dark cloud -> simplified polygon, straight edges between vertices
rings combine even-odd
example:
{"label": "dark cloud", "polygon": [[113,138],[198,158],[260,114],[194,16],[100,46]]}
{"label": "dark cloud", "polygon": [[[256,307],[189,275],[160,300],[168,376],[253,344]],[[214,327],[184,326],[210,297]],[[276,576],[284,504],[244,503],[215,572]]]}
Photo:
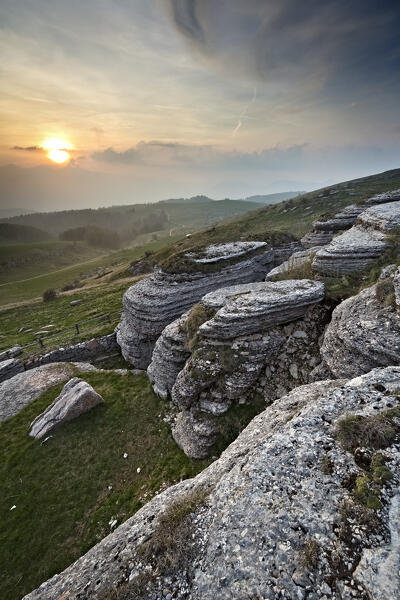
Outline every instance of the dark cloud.
{"label": "dark cloud", "polygon": [[169,0],[175,24],[180,32],[207,56],[218,63],[230,67],[226,70],[233,75],[251,73],[255,77],[265,80],[296,78],[315,86],[325,87],[352,86],[365,80],[374,81],[378,85],[384,82],[398,83],[398,70],[400,66],[400,5],[398,1],[356,0],[308,0],[304,3],[296,0],[185,0]]}
{"label": "dark cloud", "polygon": [[12,147],[12,149],[18,151],[38,152],[41,152],[43,149],[41,147],[37,146],[33,146],[23,147],[17,145]]}

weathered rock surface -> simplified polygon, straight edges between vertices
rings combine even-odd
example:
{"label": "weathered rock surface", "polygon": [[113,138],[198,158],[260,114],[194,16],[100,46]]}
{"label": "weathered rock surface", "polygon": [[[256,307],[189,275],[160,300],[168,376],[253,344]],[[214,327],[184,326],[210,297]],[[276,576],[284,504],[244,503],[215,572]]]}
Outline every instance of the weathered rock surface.
{"label": "weathered rock surface", "polygon": [[[218,460],[192,480],[184,481],[160,494],[64,572],[53,577],[24,600],[53,600],[57,598],[103,599],[121,591],[136,596],[139,575],[148,574],[147,582],[140,596],[144,600],[175,598],[191,600],[241,600],[247,598],[281,599],[392,600],[400,596],[399,556],[399,506],[400,450],[397,437],[380,451],[392,476],[379,490],[381,509],[367,511],[355,498],[351,490],[351,482],[366,475],[373,451],[367,449],[363,464],[336,440],[335,430],[340,419],[350,414],[368,417],[381,415],[399,404],[400,367],[388,367],[349,381],[326,381],[300,387],[277,401],[254,419]],[[186,549],[188,558],[185,567],[162,574],[156,555],[147,563],[140,549],[159,527],[159,518],[191,495],[209,493],[190,516],[191,537]]]}
{"label": "weathered rock surface", "polygon": [[313,230],[304,236],[301,241],[302,245],[306,248],[309,248],[326,245],[330,243],[335,233],[348,229],[356,222],[357,218],[365,209],[363,206],[349,205],[330,219],[323,221],[317,221],[313,222]]}
{"label": "weathered rock surface", "polygon": [[85,413],[104,401],[102,397],[95,391],[91,385],[79,378],[75,377],[67,382],[63,388],[59,396],[48,406],[44,412],[37,416],[31,424],[29,435],[37,439],[41,438],[61,425],[76,418]]}
{"label": "weathered rock surface", "polygon": [[124,308],[122,319],[117,329],[117,339],[125,359],[136,367],[145,369],[149,366],[156,341],[165,327],[181,315],[204,295],[221,287],[254,281],[261,281],[274,264],[274,251],[264,243],[247,242],[251,246],[240,245],[240,251],[229,244],[213,247],[211,255],[191,255],[187,257],[196,268],[197,261],[212,260],[212,270],[205,272],[197,270],[183,274],[171,274],[158,270],[126,291],[123,302]]}
{"label": "weathered rock surface", "polygon": [[282,275],[294,269],[299,269],[305,266],[309,263],[311,269],[311,263],[316,253],[322,246],[314,246],[308,249],[295,252],[285,261],[281,264],[270,271],[267,275],[265,279],[267,281],[274,281]]}
{"label": "weathered rock surface", "polygon": [[366,373],[376,367],[382,367],[390,365],[400,365],[400,315],[399,310],[392,306],[385,306],[385,298],[379,299],[379,283],[364,290],[355,296],[349,298],[336,307],[332,315],[332,319],[326,330],[321,349],[321,354],[326,365],[334,377],[352,377]]}
{"label": "weathered rock surface", "polygon": [[10,359],[4,360],[0,362],[0,383],[10,378],[19,373],[24,371],[24,367],[22,363],[18,360],[12,358]]}
{"label": "weathered rock surface", "polygon": [[88,364],[82,363],[68,364],[70,363],[58,363],[41,366],[18,374],[0,384],[0,422],[8,418],[13,416],[44,393],[49,388],[66,380],[74,374],[74,365],[81,371],[90,370],[95,370],[95,368]]}

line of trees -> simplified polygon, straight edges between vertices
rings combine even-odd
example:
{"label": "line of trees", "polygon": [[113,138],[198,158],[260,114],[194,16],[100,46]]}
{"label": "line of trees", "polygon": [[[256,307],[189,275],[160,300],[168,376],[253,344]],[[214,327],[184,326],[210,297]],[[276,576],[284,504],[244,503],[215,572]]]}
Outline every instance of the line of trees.
{"label": "line of trees", "polygon": [[111,249],[117,249],[121,246],[121,241],[117,233],[109,229],[97,227],[98,226],[84,226],[66,230],[60,235],[60,239],[66,241],[81,241],[86,242],[89,246]]}

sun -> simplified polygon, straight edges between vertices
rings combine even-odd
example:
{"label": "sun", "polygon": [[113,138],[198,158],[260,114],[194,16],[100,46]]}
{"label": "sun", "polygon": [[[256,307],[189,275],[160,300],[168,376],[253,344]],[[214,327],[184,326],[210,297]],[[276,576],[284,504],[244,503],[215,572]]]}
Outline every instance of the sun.
{"label": "sun", "polygon": [[70,158],[70,155],[68,151],[71,147],[68,142],[62,139],[56,138],[52,138],[45,141],[42,146],[44,149],[48,151],[47,157],[51,160],[59,164],[67,162]]}

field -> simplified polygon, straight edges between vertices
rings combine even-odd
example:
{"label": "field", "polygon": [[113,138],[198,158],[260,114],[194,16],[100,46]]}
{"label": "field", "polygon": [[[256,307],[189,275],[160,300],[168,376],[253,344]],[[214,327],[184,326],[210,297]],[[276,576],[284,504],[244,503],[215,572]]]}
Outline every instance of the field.
{"label": "field", "polygon": [[182,479],[194,476],[212,461],[195,461],[185,456],[172,439],[169,426],[161,420],[166,406],[153,392],[146,376],[121,375],[111,372],[93,372],[80,375],[103,396],[105,403],[59,429],[54,436],[44,444],[30,438],[27,433],[31,422],[58,394],[62,386],[54,387],[14,417],[0,425],[0,450],[2,457],[0,469],[0,484],[2,492],[0,507],[0,560],[3,567],[0,579],[0,597],[5,600],[18,600],[45,580],[66,567],[112,530],[110,522],[114,520],[119,524],[133,514],[159,490]]}

